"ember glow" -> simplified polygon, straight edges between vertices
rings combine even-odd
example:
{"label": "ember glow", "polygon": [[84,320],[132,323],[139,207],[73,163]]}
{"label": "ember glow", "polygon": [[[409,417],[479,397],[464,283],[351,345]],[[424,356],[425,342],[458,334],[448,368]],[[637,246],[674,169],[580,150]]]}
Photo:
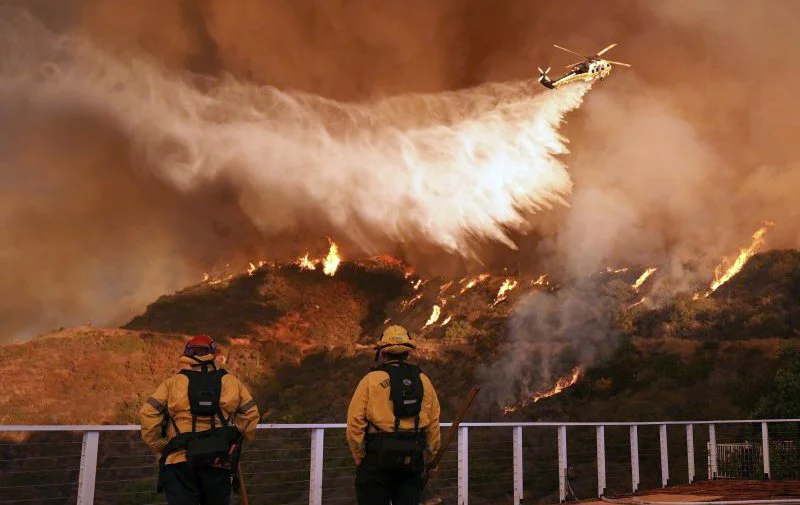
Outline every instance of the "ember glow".
{"label": "ember glow", "polygon": [[634,283],[631,287],[635,290],[638,290],[646,281],[657,269],[656,267],[651,267],[646,269]]}
{"label": "ember glow", "polygon": [[423,294],[420,293],[409,299],[401,301],[399,308],[400,312],[403,312],[415,304],[423,298]]}
{"label": "ember glow", "polygon": [[531,285],[536,286],[545,286],[549,284],[547,280],[547,274],[541,274],[535,281],[531,281]]}
{"label": "ember glow", "polygon": [[738,274],[751,257],[757,253],[765,243],[766,234],[769,228],[774,226],[775,222],[767,222],[753,234],[751,243],[747,248],[741,249],[735,260],[730,264],[726,257],[715,269],[714,276],[714,280],[707,291],[702,294],[698,293],[694,295],[693,299],[697,300],[701,297],[708,297],[721,286]]}
{"label": "ember glow", "polygon": [[505,407],[503,413],[506,415],[526,406],[531,403],[535,403],[542,399],[554,396],[559,394],[566,389],[574,385],[579,379],[581,372],[580,367],[575,367],[572,371],[570,375],[565,376],[558,379],[553,387],[547,390],[534,394],[520,402],[510,406]]}
{"label": "ember glow", "polygon": [[640,305],[646,302],[648,298],[647,297],[643,297],[643,298],[636,302],[632,304],[627,306],[626,309],[630,309]]}

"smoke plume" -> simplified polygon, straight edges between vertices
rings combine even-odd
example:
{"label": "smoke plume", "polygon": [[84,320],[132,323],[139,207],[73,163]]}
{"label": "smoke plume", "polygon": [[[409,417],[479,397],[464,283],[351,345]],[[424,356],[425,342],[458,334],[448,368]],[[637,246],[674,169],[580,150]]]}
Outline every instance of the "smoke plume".
{"label": "smoke plume", "polygon": [[[431,244],[451,254],[474,255],[473,244],[493,240],[514,248],[507,231],[527,228],[525,215],[565,203],[572,185],[563,163],[555,156],[566,152],[564,141],[557,131],[565,113],[579,106],[589,85],[576,85],[541,94],[537,83],[529,81],[489,84],[456,92],[400,96],[371,102],[345,103],[310,94],[257,86],[233,79],[204,78],[168,71],[145,56],[116,56],[101,50],[84,37],[54,34],[27,17],[7,13],[2,32],[7,41],[2,56],[0,93],[23,123],[34,117],[45,117],[46,139],[81,121],[91,123],[91,118],[114,128],[136,172],[100,174],[85,189],[94,202],[82,202],[84,223],[95,228],[107,218],[92,220],[92,213],[125,208],[115,187],[134,177],[150,179],[148,184],[186,200],[209,186],[226,187],[234,196],[239,208],[263,237],[274,237],[297,226],[305,216],[320,218],[367,253],[378,253],[393,244],[415,241]],[[72,261],[97,264],[102,271],[70,278],[81,269],[70,268],[58,282],[106,300],[122,288],[134,301],[176,285],[187,270],[182,256],[173,256],[169,224],[153,230],[133,211],[122,220],[108,218],[105,250],[113,250],[119,235],[133,234],[137,243],[108,260],[105,253],[84,247],[84,257],[69,256]],[[30,244],[13,239],[18,230],[48,236],[52,243],[82,243],[81,236],[53,236],[47,227],[35,226],[20,211],[26,200],[40,198],[34,183],[30,195],[7,206],[9,261],[12,269],[27,258]],[[11,190],[36,161],[27,160],[28,151],[16,144],[6,158]],[[139,255],[158,260],[141,265],[134,282],[118,278],[127,268],[106,276],[101,272]],[[97,315],[92,302],[84,300],[61,308],[58,300],[42,297],[59,312],[88,317]],[[115,161],[98,146],[85,146],[91,159],[74,161],[80,167]],[[104,320],[130,305],[125,297],[113,296],[116,307],[99,319]],[[36,177],[71,177],[39,170]],[[23,279],[15,279],[14,287],[31,284]],[[136,293],[135,285],[146,286],[144,294]],[[69,138],[70,144],[81,144],[80,138]],[[71,119],[58,124],[59,114]]]}
{"label": "smoke plume", "polygon": [[[462,268],[460,254],[476,254],[484,265],[546,271],[570,288],[553,298],[523,301],[509,327],[512,349],[494,368],[524,378],[534,390],[561,372],[557,354],[526,361],[526,350],[560,336],[550,348],[571,347],[586,365],[613,347],[601,291],[581,280],[607,266],[659,266],[652,282],[664,297],[709,281],[715,264],[743,247],[764,219],[778,223],[768,234],[766,247],[795,247],[800,243],[796,127],[800,103],[791,84],[799,78],[795,1],[723,0],[520,2],[508,0],[373,1],[187,0],[77,0],[73,2],[15,1],[29,6],[60,38],[47,31],[36,36],[16,26],[2,34],[3,68],[0,127],[1,318],[0,339],[80,322],[114,323],[163,293],[195,281],[210,263],[267,254],[278,256],[309,237],[350,238],[342,250],[402,249],[420,271],[431,265]],[[553,42],[588,54],[612,42],[621,44],[607,56],[634,65],[618,69],[584,97],[580,88],[534,95],[529,80],[536,66],[560,68],[575,59],[552,48]],[[556,135],[560,115],[581,103],[585,102]],[[497,398],[509,395],[498,378]]]}

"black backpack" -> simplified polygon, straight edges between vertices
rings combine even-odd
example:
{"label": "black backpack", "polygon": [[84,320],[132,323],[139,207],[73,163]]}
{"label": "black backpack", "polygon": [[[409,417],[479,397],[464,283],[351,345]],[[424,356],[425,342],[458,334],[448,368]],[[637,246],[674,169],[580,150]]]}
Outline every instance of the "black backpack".
{"label": "black backpack", "polygon": [[[192,419],[192,432],[181,433],[174,419],[170,418],[177,435],[171,442],[173,449],[185,449],[188,463],[194,467],[202,467],[213,466],[231,469],[238,455],[235,451],[241,448],[240,435],[236,426],[230,424],[230,418],[226,418],[219,405],[222,387],[222,378],[227,372],[223,369],[215,369],[211,371],[205,369],[201,371],[183,370],[179,373],[189,378],[188,394]],[[210,417],[210,429],[198,432],[196,426],[198,417]],[[217,428],[217,418],[221,422],[221,426]]]}
{"label": "black backpack", "polygon": [[[377,453],[377,463],[380,468],[390,470],[402,470],[412,472],[421,472],[424,468],[424,451],[426,444],[425,434],[419,429],[420,415],[424,393],[420,367],[402,362],[382,365],[373,369],[383,371],[389,374],[390,394],[393,405],[393,411],[395,418],[395,432],[384,432],[373,434],[368,441],[368,451]],[[399,428],[400,418],[414,417],[414,430],[410,432],[401,432]]]}

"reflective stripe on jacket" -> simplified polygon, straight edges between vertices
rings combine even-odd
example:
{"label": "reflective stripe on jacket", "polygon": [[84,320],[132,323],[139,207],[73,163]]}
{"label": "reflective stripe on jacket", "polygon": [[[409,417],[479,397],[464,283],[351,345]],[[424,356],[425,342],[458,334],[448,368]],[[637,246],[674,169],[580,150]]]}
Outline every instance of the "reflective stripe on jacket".
{"label": "reflective stripe on jacket", "polygon": [[[162,425],[165,409],[176,423],[181,433],[192,432],[192,419],[188,394],[189,379],[185,375],[177,374],[163,381],[155,391],[145,402],[139,412],[142,438],[154,453],[160,454],[176,433],[174,426],[168,422],[166,438],[162,436]],[[228,373],[222,377],[222,389],[220,399],[220,408],[226,418],[235,424],[246,440],[253,440],[257,423],[260,418],[258,409],[249,391],[236,377]],[[177,450],[167,457],[166,464],[172,464],[186,461],[185,450]],[[209,417],[198,417],[196,431],[210,430],[211,422]],[[191,358],[180,357],[184,369],[200,370],[200,366]],[[198,358],[209,363],[214,359],[214,355],[207,355]],[[218,416],[215,420],[215,427],[223,426]]]}

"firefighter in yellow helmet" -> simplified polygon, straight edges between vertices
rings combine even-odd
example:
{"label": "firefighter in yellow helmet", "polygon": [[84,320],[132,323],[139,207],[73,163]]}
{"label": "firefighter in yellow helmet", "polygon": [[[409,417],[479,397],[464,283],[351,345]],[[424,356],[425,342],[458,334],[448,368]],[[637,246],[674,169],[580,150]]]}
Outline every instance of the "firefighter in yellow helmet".
{"label": "firefighter in yellow helmet", "polygon": [[236,477],[238,458],[243,441],[253,439],[260,415],[256,404],[247,388],[234,376],[218,366],[216,361],[219,354],[216,344],[210,337],[202,335],[192,338],[185,346],[180,360],[182,371],[162,382],[140,409],[141,434],[144,441],[154,452],[161,455],[158,490],[164,492],[169,505],[229,505],[232,487],[238,484]]}
{"label": "firefighter in yellow helmet", "polygon": [[408,353],[415,348],[405,327],[394,325],[386,328],[376,348],[376,361],[382,356],[382,363],[371,370],[359,383],[349,406],[346,436],[357,468],[355,484],[358,505],[418,505],[422,488],[423,472],[433,470],[426,467],[439,449],[441,441],[440,430],[440,406],[432,382],[418,367],[407,362]]}

